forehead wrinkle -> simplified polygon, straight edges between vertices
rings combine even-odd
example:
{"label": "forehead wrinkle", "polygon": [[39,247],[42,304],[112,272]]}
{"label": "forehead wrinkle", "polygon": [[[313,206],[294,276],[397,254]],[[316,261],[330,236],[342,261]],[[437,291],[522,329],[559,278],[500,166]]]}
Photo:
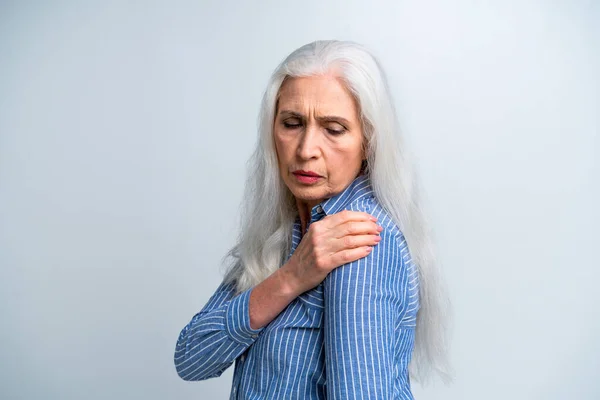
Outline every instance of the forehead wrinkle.
{"label": "forehead wrinkle", "polygon": [[350,120],[356,118],[355,104],[350,104],[349,107],[344,107],[339,103],[333,102],[333,106],[330,102],[317,101],[319,103],[313,104],[305,99],[296,99],[298,100],[284,101],[280,101],[278,105],[278,109],[277,113],[280,115],[285,114],[296,115],[301,116],[306,118],[308,114],[318,120],[328,121],[338,119]]}
{"label": "forehead wrinkle", "polygon": [[306,119],[310,114],[310,117],[321,121],[344,120],[347,124],[351,121],[358,120],[358,113],[356,101],[343,84],[337,80],[338,85],[321,85],[317,84],[309,85],[301,85],[302,78],[287,81],[281,88],[278,100],[278,109],[277,113],[280,115],[284,113],[300,116]]}

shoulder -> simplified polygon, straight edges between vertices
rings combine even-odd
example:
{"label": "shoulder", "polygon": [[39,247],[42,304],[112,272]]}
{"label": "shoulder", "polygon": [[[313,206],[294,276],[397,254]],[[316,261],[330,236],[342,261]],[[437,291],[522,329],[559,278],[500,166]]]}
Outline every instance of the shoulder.
{"label": "shoulder", "polygon": [[385,235],[388,239],[392,239],[399,244],[403,242],[406,245],[403,233],[385,209],[379,202],[372,192],[364,196],[355,199],[344,208],[351,211],[359,211],[368,213],[377,218],[377,223],[384,228]]}
{"label": "shoulder", "polygon": [[[390,274],[396,279],[399,279],[405,282],[410,281],[419,274],[417,272],[417,267],[414,261],[405,236],[403,232],[390,215],[372,193],[370,195],[356,199],[349,203],[346,209],[353,211],[367,212],[377,218],[377,223],[384,228],[381,234],[381,241],[367,258],[373,260],[385,273]],[[417,289],[414,286],[411,291]]]}
{"label": "shoulder", "polygon": [[413,320],[419,307],[418,298],[419,287],[418,270],[412,259],[405,236],[389,214],[373,195],[351,201],[344,209],[369,213],[378,219],[377,223],[384,228],[381,234],[381,241],[375,246],[370,254],[363,258],[333,269],[325,280],[326,297],[333,297],[335,301],[347,302],[356,297],[369,297],[368,304],[373,305],[385,298],[395,312],[403,318]]}

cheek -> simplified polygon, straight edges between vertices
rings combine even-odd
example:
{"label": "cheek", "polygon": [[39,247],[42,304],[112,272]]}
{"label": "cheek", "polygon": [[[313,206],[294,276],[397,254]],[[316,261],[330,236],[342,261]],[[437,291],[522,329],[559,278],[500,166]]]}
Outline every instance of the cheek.
{"label": "cheek", "polygon": [[274,139],[274,144],[276,152],[277,160],[280,167],[281,169],[284,165],[288,157],[286,153],[286,146],[275,134]]}
{"label": "cheek", "polygon": [[294,150],[293,142],[291,140],[287,140],[280,135],[274,134],[274,141],[277,153],[279,158],[283,160],[288,158],[290,153]]}
{"label": "cheek", "polygon": [[350,154],[350,158],[354,161],[358,161],[356,162],[361,163],[363,158],[364,153],[363,146],[363,142],[362,135],[360,135],[360,137],[353,140],[351,147],[350,145],[351,150],[349,152]]}
{"label": "cheek", "polygon": [[275,148],[278,154],[281,153],[282,149],[281,140],[279,135],[276,134],[278,133],[274,133],[273,136],[273,142],[275,146]]}
{"label": "cheek", "polygon": [[333,146],[329,147],[328,157],[328,167],[333,176],[335,175],[339,179],[346,180],[348,176],[352,175],[356,169],[360,168],[362,161],[362,150],[360,146],[357,147],[354,142],[352,145],[338,146]]}
{"label": "cheek", "polygon": [[328,148],[328,152],[332,158],[339,162],[353,163],[357,160],[362,160],[362,146],[354,140],[350,142],[332,143]]}

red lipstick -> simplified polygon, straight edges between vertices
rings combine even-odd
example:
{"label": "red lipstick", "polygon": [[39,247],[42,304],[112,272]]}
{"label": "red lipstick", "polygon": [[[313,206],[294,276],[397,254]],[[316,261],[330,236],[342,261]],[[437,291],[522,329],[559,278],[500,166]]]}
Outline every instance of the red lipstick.
{"label": "red lipstick", "polygon": [[322,176],[321,176],[315,172],[311,171],[299,170],[295,170],[297,171],[293,171],[293,174],[300,183],[308,184],[312,184],[317,182],[318,180],[322,178]]}

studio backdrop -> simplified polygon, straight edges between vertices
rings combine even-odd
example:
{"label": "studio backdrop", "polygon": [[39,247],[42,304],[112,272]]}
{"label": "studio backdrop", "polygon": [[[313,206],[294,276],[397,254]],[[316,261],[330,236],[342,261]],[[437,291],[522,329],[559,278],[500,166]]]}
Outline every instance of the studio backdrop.
{"label": "studio backdrop", "polygon": [[0,3],[0,322],[0,399],[77,399],[226,399],[230,392],[233,367],[216,379],[189,383],[178,378],[172,359],[179,331],[201,309],[222,279],[221,259],[235,242],[247,160],[255,144],[259,102],[271,72],[290,51],[316,39],[345,39],[363,43],[373,51],[387,73],[402,130],[417,163],[424,198],[453,305],[452,358],[456,378],[451,386],[413,387],[416,399],[472,400],[537,399],[600,399],[600,299],[598,130],[600,109],[599,2],[579,0],[538,1],[241,1],[4,1]]}

